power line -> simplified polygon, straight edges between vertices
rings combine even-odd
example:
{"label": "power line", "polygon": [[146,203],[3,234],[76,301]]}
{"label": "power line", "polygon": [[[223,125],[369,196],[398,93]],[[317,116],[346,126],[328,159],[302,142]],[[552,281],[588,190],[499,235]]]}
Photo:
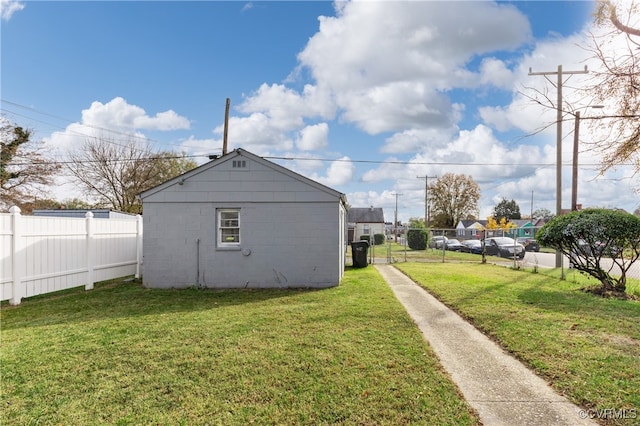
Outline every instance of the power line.
{"label": "power line", "polygon": [[133,158],[107,159],[87,160],[75,161],[71,160],[57,161],[48,161],[26,162],[14,162],[5,164],[5,166],[26,166],[34,164],[43,165],[57,165],[74,164],[78,163],[82,164],[101,163],[111,163],[109,164],[127,162],[146,161],[193,158],[205,157],[209,158],[209,155],[204,155],[192,155],[160,156]]}
{"label": "power line", "polygon": [[[505,163],[482,163],[460,162],[416,162],[408,160],[406,161],[372,160],[335,159],[321,158],[295,157],[263,156],[264,159],[294,161],[310,161],[333,162],[361,163],[368,164],[383,164],[406,165],[426,165],[449,166],[500,166],[523,167],[550,167],[555,166],[555,163],[527,163],[523,164]],[[148,159],[152,160],[164,158],[168,159],[181,158],[191,158],[210,157],[210,153],[209,154],[180,155],[164,157],[153,157],[141,158],[140,160]],[[68,164],[74,162],[69,160],[42,161],[38,164]],[[26,162],[7,163],[6,166],[19,165],[26,165],[31,164]],[[599,166],[599,163],[582,163],[583,166]],[[622,166],[633,166],[633,163],[619,164]],[[571,166],[570,162],[562,165],[565,166]],[[113,161],[132,161],[127,159]]]}
{"label": "power line", "polygon": [[[369,164],[386,164],[409,165],[431,165],[454,166],[505,166],[528,167],[548,167],[555,166],[555,163],[525,163],[521,164],[507,163],[493,163],[459,162],[440,162],[436,161],[430,162],[419,162],[407,160],[403,161],[393,160],[395,161],[385,160],[364,160],[342,159],[313,158],[305,157],[290,157],[266,156],[262,158],[268,159],[292,161],[311,161],[334,162],[362,163]],[[582,163],[586,166],[599,166],[599,163]],[[627,164],[619,164],[622,165],[635,165],[632,163]],[[570,163],[566,163],[565,166],[570,166]]]}

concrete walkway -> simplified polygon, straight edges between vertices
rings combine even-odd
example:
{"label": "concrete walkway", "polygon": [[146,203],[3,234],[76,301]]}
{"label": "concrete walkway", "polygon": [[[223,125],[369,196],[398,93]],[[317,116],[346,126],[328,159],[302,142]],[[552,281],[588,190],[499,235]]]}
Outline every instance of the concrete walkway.
{"label": "concrete walkway", "polygon": [[415,322],[468,403],[478,412],[484,426],[515,425],[557,426],[596,425],[593,421],[584,418],[586,412],[553,391],[547,383],[464,320],[391,265],[375,265]]}

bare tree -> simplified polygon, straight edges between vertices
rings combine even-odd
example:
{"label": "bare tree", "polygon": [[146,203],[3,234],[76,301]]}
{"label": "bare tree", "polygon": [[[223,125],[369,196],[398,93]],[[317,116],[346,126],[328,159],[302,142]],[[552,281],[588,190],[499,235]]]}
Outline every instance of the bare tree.
{"label": "bare tree", "polygon": [[15,125],[1,117],[0,122],[0,208],[5,209],[15,205],[21,208],[35,199],[46,196],[46,186],[51,184],[55,175],[61,167],[46,156],[46,150],[42,141],[33,141],[31,131]]}
{"label": "bare tree", "polygon": [[[604,131],[605,137],[594,143],[594,147],[604,155],[601,167],[602,172],[621,164],[634,164],[636,171],[640,170],[640,28],[633,28],[632,19],[639,13],[635,0],[623,7],[623,1],[618,4],[608,0],[600,0],[595,15],[595,23],[603,32],[597,35],[592,34],[592,45],[590,49],[595,57],[602,65],[601,69],[592,70],[593,79],[584,92],[591,96],[595,95],[595,103],[603,103],[612,99],[617,100],[613,106],[614,110],[607,114],[607,119],[592,121],[591,125]],[[620,46],[620,38],[624,39],[624,44]]]}
{"label": "bare tree", "polygon": [[449,228],[455,227],[459,221],[478,214],[478,202],[480,198],[480,189],[477,183],[469,176],[461,174],[446,173],[429,186],[429,192],[432,198],[433,206],[433,211],[435,216],[434,225]]}
{"label": "bare tree", "polygon": [[144,191],[191,169],[196,167],[196,163],[185,156],[170,152],[154,152],[148,143],[138,141],[132,138],[124,143],[104,138],[95,137],[86,140],[81,151],[71,153],[68,168],[74,178],[86,195],[96,199],[98,204],[121,211],[133,213],[141,213],[142,207],[137,195]]}

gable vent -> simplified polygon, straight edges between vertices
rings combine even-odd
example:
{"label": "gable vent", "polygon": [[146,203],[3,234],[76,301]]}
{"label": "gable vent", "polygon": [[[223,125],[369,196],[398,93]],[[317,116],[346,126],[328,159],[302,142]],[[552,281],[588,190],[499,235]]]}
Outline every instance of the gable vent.
{"label": "gable vent", "polygon": [[233,160],[232,163],[232,168],[245,168],[247,167],[246,162],[246,160]]}

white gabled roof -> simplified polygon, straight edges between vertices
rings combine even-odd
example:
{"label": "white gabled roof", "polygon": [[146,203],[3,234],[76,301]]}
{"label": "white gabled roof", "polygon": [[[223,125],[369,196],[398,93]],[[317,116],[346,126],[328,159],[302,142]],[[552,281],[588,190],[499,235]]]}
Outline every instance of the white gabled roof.
{"label": "white gabled roof", "polygon": [[174,178],[138,194],[142,200],[147,197],[158,193],[175,184],[186,181],[195,176],[219,165],[242,156],[288,176],[294,179],[309,185],[321,191],[336,197],[346,204],[346,198],[344,194],[325,185],[306,177],[278,164],[274,163],[243,149],[238,148],[233,151]]}

